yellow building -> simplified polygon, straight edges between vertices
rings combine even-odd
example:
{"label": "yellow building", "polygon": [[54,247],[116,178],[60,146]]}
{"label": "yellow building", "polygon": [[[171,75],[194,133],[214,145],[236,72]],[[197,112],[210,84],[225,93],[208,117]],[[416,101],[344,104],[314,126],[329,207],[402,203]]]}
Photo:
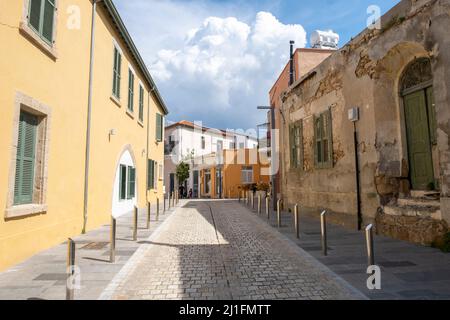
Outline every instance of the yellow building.
{"label": "yellow building", "polygon": [[0,271],[22,261],[33,254],[62,242],[67,238],[96,228],[110,221],[112,215],[116,217],[131,211],[135,205],[144,210],[146,203],[163,197],[164,117],[168,111],[145,65],[111,0],[93,2],[86,0],[35,0],[13,1],[0,1],[0,53],[0,108],[1,112],[0,141],[0,206],[3,210],[3,217],[0,221]]}

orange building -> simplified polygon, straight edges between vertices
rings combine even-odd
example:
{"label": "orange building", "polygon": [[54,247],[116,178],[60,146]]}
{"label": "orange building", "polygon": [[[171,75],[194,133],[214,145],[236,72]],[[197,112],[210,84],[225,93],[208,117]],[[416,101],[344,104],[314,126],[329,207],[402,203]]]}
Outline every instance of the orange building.
{"label": "orange building", "polygon": [[264,183],[269,184],[270,175],[270,168],[268,159],[262,159],[257,150],[258,149],[238,149],[236,150],[223,150],[223,153],[219,156],[215,153],[195,159],[195,169],[200,171],[200,197],[205,198],[219,199],[222,198],[238,198],[240,187],[245,184]]}

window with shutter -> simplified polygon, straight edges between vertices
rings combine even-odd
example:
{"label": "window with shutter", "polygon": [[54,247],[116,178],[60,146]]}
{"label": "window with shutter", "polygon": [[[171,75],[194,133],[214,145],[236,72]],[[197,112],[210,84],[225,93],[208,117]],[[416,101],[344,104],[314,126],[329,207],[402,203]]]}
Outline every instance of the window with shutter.
{"label": "window with shutter", "polygon": [[35,164],[36,134],[38,122],[38,118],[31,114],[22,111],[20,114],[18,137],[15,178],[14,195],[14,205],[29,204],[33,202],[34,178]]}
{"label": "window with shutter", "polygon": [[129,82],[128,101],[128,110],[132,113],[134,110],[134,74],[130,68],[129,70]]}
{"label": "window with shutter", "polygon": [[55,0],[29,0],[28,22],[30,27],[44,40],[47,44],[52,45],[53,41],[54,25],[55,7]]}
{"label": "window with shutter", "polygon": [[147,182],[147,186],[148,190],[152,190],[154,187],[154,161],[149,159],[148,162],[148,171]]}
{"label": "window with shutter", "polygon": [[126,200],[127,180],[127,166],[124,165],[120,165],[120,169],[119,186],[119,199],[122,200]]}
{"label": "window with shutter", "polygon": [[332,124],[331,111],[330,109],[325,112],[319,115],[314,117],[314,128],[315,132],[314,139],[315,143],[314,145],[315,167],[318,168],[331,168],[333,165],[332,135]]}
{"label": "window with shutter", "polygon": [[290,141],[291,163],[291,168],[303,168],[303,125],[301,120],[290,126]]}
{"label": "window with shutter", "polygon": [[140,86],[139,93],[139,121],[143,122],[144,114],[144,90],[142,86]]}
{"label": "window with shutter", "polygon": [[128,177],[127,182],[128,180],[127,187],[127,199],[133,199],[135,196],[135,186],[136,188],[135,179],[136,179],[135,174],[135,168],[134,168],[130,166],[128,168]]}
{"label": "window with shutter", "polygon": [[162,138],[163,132],[163,117],[161,114],[157,113],[156,116],[156,141],[158,142],[160,142],[164,139]]}
{"label": "window with shutter", "polygon": [[116,98],[120,99],[120,93],[121,73],[121,62],[122,58],[121,54],[119,50],[115,45],[114,48],[114,57],[113,78],[113,94]]}
{"label": "window with shutter", "polygon": [[158,162],[154,161],[153,166],[154,164],[153,177],[153,185],[155,190],[157,189],[158,173]]}

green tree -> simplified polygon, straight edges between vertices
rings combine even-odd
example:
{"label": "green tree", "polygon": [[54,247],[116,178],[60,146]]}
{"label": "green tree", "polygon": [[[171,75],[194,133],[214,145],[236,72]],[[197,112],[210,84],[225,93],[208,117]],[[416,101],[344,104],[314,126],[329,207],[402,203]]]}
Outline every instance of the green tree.
{"label": "green tree", "polygon": [[190,171],[189,165],[183,161],[179,163],[176,168],[176,174],[179,184],[180,185],[181,185],[188,179],[190,175],[189,171]]}

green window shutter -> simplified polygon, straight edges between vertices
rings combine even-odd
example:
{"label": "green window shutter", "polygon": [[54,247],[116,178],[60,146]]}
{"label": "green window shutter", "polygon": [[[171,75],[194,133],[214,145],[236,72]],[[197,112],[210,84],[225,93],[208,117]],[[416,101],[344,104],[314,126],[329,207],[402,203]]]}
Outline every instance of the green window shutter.
{"label": "green window shutter", "polygon": [[325,132],[324,137],[326,137],[326,142],[324,142],[324,150],[326,150],[326,154],[324,158],[325,166],[325,167],[330,168],[334,167],[333,166],[333,146],[332,125],[332,114],[331,109],[330,109],[323,114],[324,120],[324,128]]}
{"label": "green window shutter", "polygon": [[149,159],[148,162],[148,175],[147,182],[148,190],[152,190],[154,185],[154,161]]}
{"label": "green window shutter", "polygon": [[119,198],[120,200],[124,200],[126,199],[127,181],[127,167],[124,165],[120,165],[120,169],[119,186]]}
{"label": "green window shutter", "polygon": [[142,123],[143,120],[144,114],[144,90],[141,85],[140,87],[139,94],[139,119]]}
{"label": "green window shutter", "polygon": [[290,125],[289,130],[289,135],[290,153],[290,160],[291,168],[295,168],[295,150],[294,131],[294,125]]}
{"label": "green window shutter", "polygon": [[303,123],[301,119],[296,126],[296,146],[297,168],[303,169],[303,164],[304,166],[303,159]]}
{"label": "green window shutter", "polygon": [[43,40],[52,45],[53,41],[54,19],[55,11],[56,9],[55,4],[55,0],[30,0],[29,7],[28,18],[29,24],[40,36]]}
{"label": "green window shutter", "polygon": [[320,145],[321,147],[320,140],[321,135],[320,122],[320,116],[314,116],[314,159],[315,167],[318,168],[320,163],[320,154],[321,150]]}
{"label": "green window shutter", "polygon": [[121,73],[121,60],[122,58],[120,52],[117,47],[114,47],[114,58],[113,79],[113,95],[119,99],[120,99],[120,93]]}
{"label": "green window shutter", "polygon": [[33,199],[34,180],[36,144],[36,137],[38,120],[36,116],[30,114],[25,112],[21,112],[19,123],[18,141],[16,163],[15,183],[14,190],[14,204],[19,205],[32,203]]}
{"label": "green window shutter", "polygon": [[129,73],[129,87],[128,104],[128,108],[130,112],[133,112],[134,108],[134,75],[130,68]]}
{"label": "green window shutter", "polygon": [[135,176],[135,168],[129,166],[128,169],[127,189],[127,199],[133,199],[135,196],[135,186],[136,186],[135,182],[136,177]]}
{"label": "green window shutter", "polygon": [[157,113],[156,116],[156,140],[159,142],[163,141],[162,140],[163,124],[163,117],[161,114]]}

